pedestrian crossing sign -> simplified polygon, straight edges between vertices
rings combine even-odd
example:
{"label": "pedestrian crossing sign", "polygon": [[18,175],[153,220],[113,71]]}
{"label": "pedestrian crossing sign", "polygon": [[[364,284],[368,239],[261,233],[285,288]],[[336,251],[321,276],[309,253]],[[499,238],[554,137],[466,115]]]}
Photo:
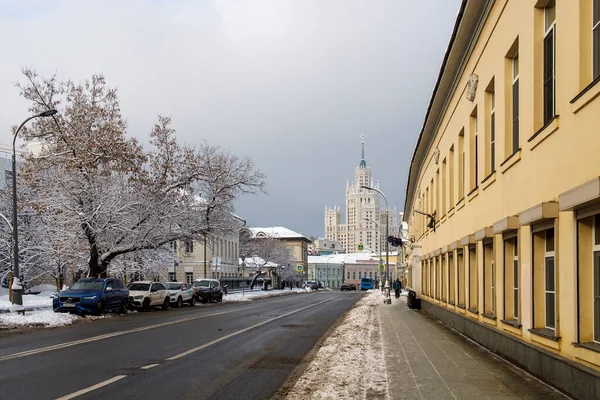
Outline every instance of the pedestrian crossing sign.
{"label": "pedestrian crossing sign", "polygon": [[298,264],[296,268],[298,273],[299,271],[300,273],[303,272],[303,265],[299,264],[299,266]]}
{"label": "pedestrian crossing sign", "polygon": [[358,250],[360,251],[364,250],[364,245],[362,244],[358,244]]}
{"label": "pedestrian crossing sign", "polygon": [[385,266],[383,263],[381,263],[378,265],[379,271],[380,272],[384,272]]}

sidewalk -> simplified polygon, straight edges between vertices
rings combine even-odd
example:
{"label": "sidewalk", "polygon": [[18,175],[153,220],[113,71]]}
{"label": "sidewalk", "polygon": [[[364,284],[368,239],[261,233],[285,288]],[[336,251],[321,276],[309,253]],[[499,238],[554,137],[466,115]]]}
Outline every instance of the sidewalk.
{"label": "sidewalk", "polygon": [[568,399],[564,395],[450,329],[421,311],[407,309],[405,296],[395,300],[392,293],[392,305],[380,304],[379,311],[390,399],[521,399]]}

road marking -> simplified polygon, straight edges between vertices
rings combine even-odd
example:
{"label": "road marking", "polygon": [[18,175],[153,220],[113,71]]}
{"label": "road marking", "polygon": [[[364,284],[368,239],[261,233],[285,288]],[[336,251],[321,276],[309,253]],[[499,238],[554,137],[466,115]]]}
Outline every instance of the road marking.
{"label": "road marking", "polygon": [[110,379],[84,389],[72,393],[59,398],[56,400],[69,400],[100,388],[106,386],[110,384],[118,381],[126,377],[128,375],[120,375],[114,377]]}
{"label": "road marking", "polygon": [[241,311],[258,307],[256,306],[252,306],[233,310],[185,318],[147,326],[132,329],[124,331],[120,331],[78,340],[25,351],[7,355],[0,357],[0,361],[4,361],[23,357],[65,348],[110,338],[144,331],[162,327],[195,320]]}
{"label": "road marking", "polygon": [[143,367],[140,368],[143,370],[147,370],[160,365],[161,364],[149,364],[151,365],[147,365]]}
{"label": "road marking", "polygon": [[200,346],[196,347],[174,356],[165,359],[168,361],[173,361],[203,349],[217,343],[235,336],[255,328],[285,317],[299,312],[316,306],[341,296],[342,295],[338,295],[314,304],[289,312],[281,315],[259,323],[243,329],[224,336],[220,338]]}

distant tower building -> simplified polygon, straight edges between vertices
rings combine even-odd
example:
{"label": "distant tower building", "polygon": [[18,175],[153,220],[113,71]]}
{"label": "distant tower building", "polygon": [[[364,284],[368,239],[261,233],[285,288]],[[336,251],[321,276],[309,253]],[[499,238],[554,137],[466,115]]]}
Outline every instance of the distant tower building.
{"label": "distant tower building", "polygon": [[[362,138],[361,160],[354,170],[354,182],[346,184],[346,223],[342,224],[340,218],[340,207],[325,207],[325,237],[331,240],[340,241],[346,252],[350,253],[358,251],[359,245],[363,245],[365,250],[369,250],[377,253],[385,250],[387,245],[386,232],[386,215],[389,220],[389,231],[390,235],[396,234],[398,230],[398,221],[396,209],[385,210],[380,208],[380,197],[379,193],[361,188],[361,186],[369,186],[379,189],[379,183],[374,185],[370,167],[366,163],[364,153],[364,134]],[[380,250],[380,238],[382,247]]]}

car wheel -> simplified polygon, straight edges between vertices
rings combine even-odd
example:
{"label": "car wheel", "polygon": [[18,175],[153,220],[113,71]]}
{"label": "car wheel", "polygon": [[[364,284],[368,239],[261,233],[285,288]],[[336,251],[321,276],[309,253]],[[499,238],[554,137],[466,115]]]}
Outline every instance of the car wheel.
{"label": "car wheel", "polygon": [[222,302],[223,300],[223,296],[222,293],[218,300],[218,302]]}
{"label": "car wheel", "polygon": [[193,295],[190,301],[190,304],[193,308],[196,304],[196,300],[194,296]]}
{"label": "car wheel", "polygon": [[118,313],[121,314],[127,314],[128,310],[127,300],[123,300],[123,301],[120,308],[118,309]]}
{"label": "car wheel", "polygon": [[170,306],[170,298],[168,297],[166,297],[163,303],[162,308],[164,310],[168,310]]}
{"label": "car wheel", "polygon": [[176,307],[179,308],[181,308],[183,304],[182,298],[180,297],[179,296],[176,303]]}
{"label": "car wheel", "polygon": [[150,300],[149,298],[145,298],[142,306],[143,310],[148,311],[149,311],[150,307]]}
{"label": "car wheel", "polygon": [[98,315],[103,315],[105,312],[105,306],[103,301],[101,300],[99,300],[96,305],[96,308],[95,313]]}

